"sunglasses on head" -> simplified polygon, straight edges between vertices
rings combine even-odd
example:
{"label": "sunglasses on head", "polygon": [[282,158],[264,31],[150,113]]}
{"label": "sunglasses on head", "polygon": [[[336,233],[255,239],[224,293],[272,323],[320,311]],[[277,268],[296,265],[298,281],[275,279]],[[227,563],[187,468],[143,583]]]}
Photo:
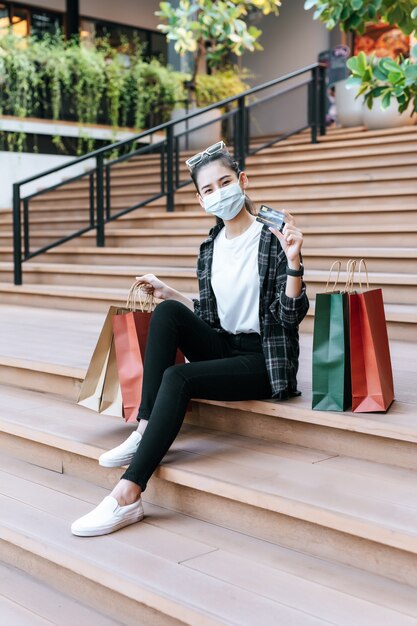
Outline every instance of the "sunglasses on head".
{"label": "sunglasses on head", "polygon": [[210,146],[201,152],[198,153],[186,160],[185,163],[190,171],[203,159],[204,155],[208,155],[210,156],[214,154],[223,150],[227,151],[226,144],[222,141],[220,141]]}

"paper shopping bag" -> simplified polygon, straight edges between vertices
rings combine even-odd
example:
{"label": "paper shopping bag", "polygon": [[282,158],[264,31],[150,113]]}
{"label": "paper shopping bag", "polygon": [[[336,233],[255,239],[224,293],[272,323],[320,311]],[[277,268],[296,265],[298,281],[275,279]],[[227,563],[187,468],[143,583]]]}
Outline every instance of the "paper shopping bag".
{"label": "paper shopping bag", "polygon": [[351,401],[349,354],[349,333],[348,300],[347,293],[338,291],[327,292],[316,295],[313,341],[312,372],[312,408],[316,410],[333,411],[343,411],[350,407]]}
{"label": "paper shopping bag", "polygon": [[[147,294],[147,298],[143,301],[140,294],[140,282],[132,284],[127,301],[127,308],[136,309],[138,296],[141,311],[133,310],[113,316],[113,330],[118,374],[123,402],[123,413],[125,421],[130,422],[136,421],[142,396],[143,370],[150,320],[156,304],[152,294]],[[185,359],[181,351],[177,349],[175,363],[184,363]],[[190,403],[187,410],[191,410]]]}
{"label": "paper shopping bag", "polygon": [[77,403],[98,412],[100,407],[103,388],[113,335],[112,318],[120,309],[114,306],[110,306],[104,322],[87,371],[85,378],[81,386],[79,397]]}
{"label": "paper shopping bag", "polygon": [[[368,412],[387,411],[394,399],[394,389],[391,360],[383,300],[382,290],[378,288],[358,293],[349,293],[349,308],[351,359],[352,401],[352,411],[357,412]],[[361,262],[366,269],[363,259]]]}
{"label": "paper shopping bag", "polygon": [[[99,409],[99,413],[119,417],[124,417],[121,390],[118,374],[115,345],[114,337],[113,336],[109,354],[104,381]],[[112,319],[113,321],[123,315],[120,314],[115,314]]]}
{"label": "paper shopping bag", "polygon": [[131,422],[136,420],[141,396],[143,373],[143,361],[135,323],[135,313],[129,312],[124,314],[113,317],[113,326],[118,378],[120,385],[123,401],[123,416],[126,422]]}

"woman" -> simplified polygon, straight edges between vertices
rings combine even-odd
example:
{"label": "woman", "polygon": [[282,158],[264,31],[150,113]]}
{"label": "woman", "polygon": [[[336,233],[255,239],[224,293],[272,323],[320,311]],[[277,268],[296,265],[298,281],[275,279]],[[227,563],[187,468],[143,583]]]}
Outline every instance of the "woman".
{"label": "woman", "polygon": [[[152,274],[137,277],[145,283],[145,289],[162,300],[155,309],[151,318],[145,358],[142,398],[138,414],[139,426],[122,444],[100,456],[99,464],[108,467],[128,466],[115,488],[93,511],[75,521],[71,527],[73,534],[87,536],[106,534],[143,519],[142,494],[150,477],[165,455],[179,432],[190,398],[200,398],[231,401],[270,398],[285,399],[298,394],[296,381],[299,351],[298,327],[309,307],[303,276],[301,251],[303,236],[291,215],[286,213],[286,224],[282,233],[256,220],[256,212],[245,192],[249,179],[226,150],[222,141],[187,160],[200,204],[207,213],[215,215],[217,223],[210,229],[208,238],[201,244],[197,264],[200,297],[191,299],[165,284]],[[178,346],[190,362],[174,365]]]}

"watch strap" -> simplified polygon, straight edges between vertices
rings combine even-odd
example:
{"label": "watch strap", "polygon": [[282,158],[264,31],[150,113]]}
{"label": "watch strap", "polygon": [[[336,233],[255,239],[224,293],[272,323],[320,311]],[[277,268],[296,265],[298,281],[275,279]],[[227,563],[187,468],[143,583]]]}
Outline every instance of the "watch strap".
{"label": "watch strap", "polygon": [[299,270],[296,270],[289,268],[288,264],[286,267],[286,274],[290,276],[297,277],[302,277],[304,274],[304,267],[302,263],[300,263],[300,267]]}

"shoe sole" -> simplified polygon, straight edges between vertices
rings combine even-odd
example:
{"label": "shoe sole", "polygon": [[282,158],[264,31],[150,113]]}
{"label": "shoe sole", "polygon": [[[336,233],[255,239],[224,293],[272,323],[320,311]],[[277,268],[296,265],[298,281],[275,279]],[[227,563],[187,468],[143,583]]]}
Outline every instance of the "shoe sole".
{"label": "shoe sole", "polygon": [[132,454],[128,457],[126,457],[119,459],[108,460],[99,458],[99,465],[103,466],[104,467],[121,467],[130,464],[134,456],[134,454]]}
{"label": "shoe sole", "polygon": [[71,530],[72,534],[78,536],[100,536],[104,535],[109,534],[126,526],[131,525],[142,520],[144,517],[144,513],[141,513],[140,516],[137,516],[133,519],[127,519],[123,520],[118,523],[108,527],[97,529],[90,529],[75,531]]}

